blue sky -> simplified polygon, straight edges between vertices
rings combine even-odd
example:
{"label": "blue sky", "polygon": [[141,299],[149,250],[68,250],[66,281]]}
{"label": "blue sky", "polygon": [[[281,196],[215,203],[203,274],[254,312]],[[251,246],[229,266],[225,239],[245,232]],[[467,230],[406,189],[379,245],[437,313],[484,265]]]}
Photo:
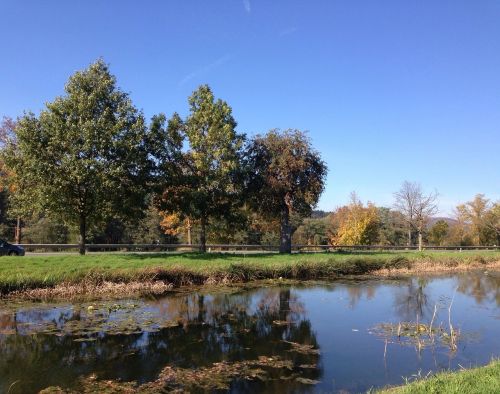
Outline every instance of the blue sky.
{"label": "blue sky", "polygon": [[91,0],[71,1],[0,0],[0,115],[17,116],[25,110],[39,111],[45,102],[60,94],[69,75],[100,57],[109,63],[121,86],[148,117],[156,113],[187,112],[187,96],[200,84],[209,83],[217,96],[226,100],[233,108],[239,131],[252,135],[273,128],[297,128],[306,130],[329,166],[328,183],[318,207],[327,211],[345,203],[351,191],[356,191],[362,200],[390,206],[393,194],[404,180],[417,181],[428,191],[436,189],[440,194],[441,214],[448,214],[457,203],[468,200],[481,191],[494,200],[500,199],[500,1],[496,0],[391,0],[296,1],[292,0],[158,1]]}

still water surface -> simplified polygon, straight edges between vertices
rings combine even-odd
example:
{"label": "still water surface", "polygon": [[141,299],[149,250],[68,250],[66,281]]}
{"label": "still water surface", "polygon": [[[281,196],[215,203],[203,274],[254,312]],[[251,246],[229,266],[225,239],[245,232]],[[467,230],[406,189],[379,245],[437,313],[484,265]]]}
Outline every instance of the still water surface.
{"label": "still water surface", "polygon": [[[408,278],[397,280],[340,281],[310,285],[230,289],[209,293],[178,293],[155,299],[139,299],[104,302],[41,304],[0,304],[0,393],[34,393],[49,386],[78,389],[78,379],[94,375],[98,378],[143,383],[154,381],[165,367],[200,369],[221,361],[238,362],[262,358],[287,360],[289,368],[263,368],[266,374],[251,380],[236,376],[229,385],[232,392],[360,392],[390,384],[402,384],[404,379],[434,371],[481,365],[500,355],[500,273],[475,272],[450,276]],[[399,337],[390,328],[403,321],[418,330],[417,322],[428,326],[433,319],[433,338],[422,327],[420,336],[413,335],[410,329]],[[455,332],[459,332],[455,348],[449,343],[449,317]]]}

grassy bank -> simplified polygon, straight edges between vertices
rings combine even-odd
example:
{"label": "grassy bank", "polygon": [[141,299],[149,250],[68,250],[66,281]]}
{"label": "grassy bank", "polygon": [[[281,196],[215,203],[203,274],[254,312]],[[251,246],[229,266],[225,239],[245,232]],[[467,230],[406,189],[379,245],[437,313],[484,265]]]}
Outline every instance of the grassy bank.
{"label": "grassy bank", "polygon": [[495,393],[500,393],[500,361],[493,361],[488,365],[483,367],[457,372],[448,372],[438,374],[430,378],[417,381],[404,386],[378,391],[381,394],[425,394],[431,393],[456,394],[466,393],[470,394]]}
{"label": "grassy bank", "polygon": [[427,271],[458,270],[500,266],[500,252],[487,251],[475,252],[410,252],[392,253],[388,252],[328,253],[282,255],[274,254],[202,254],[196,253],[174,254],[94,254],[85,256],[71,255],[8,257],[0,257],[0,294],[4,295],[36,289],[53,289],[59,286],[73,286],[73,292],[92,292],[102,285],[118,284],[163,283],[172,286],[242,282],[265,279],[307,279],[330,278],[345,275],[359,275],[372,273],[391,274]]}

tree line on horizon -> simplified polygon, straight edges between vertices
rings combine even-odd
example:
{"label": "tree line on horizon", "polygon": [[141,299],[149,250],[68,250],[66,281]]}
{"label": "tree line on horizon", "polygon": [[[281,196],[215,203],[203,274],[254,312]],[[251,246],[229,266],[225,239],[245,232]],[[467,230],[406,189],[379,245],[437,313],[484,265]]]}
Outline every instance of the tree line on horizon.
{"label": "tree line on horizon", "polygon": [[188,116],[157,114],[148,122],[126,93],[118,88],[107,64],[99,60],[87,68],[72,75],[65,87],[65,95],[55,99],[37,116],[29,112],[15,120],[4,118],[0,128],[0,180],[0,236],[11,239],[14,227],[16,241],[30,243],[79,243],[81,253],[85,252],[85,243],[177,243],[198,244],[203,252],[207,243],[225,243],[279,245],[281,252],[291,252],[291,244],[376,245],[418,245],[421,250],[424,244],[440,246],[500,245],[500,204],[491,202],[481,193],[471,201],[458,206],[454,220],[435,220],[437,193],[425,193],[418,183],[404,182],[395,195],[393,207],[378,207],[371,203],[363,204],[354,193],[349,204],[327,213],[313,210],[324,188],[327,167],[305,133],[298,130],[275,130],[250,138],[237,132],[231,108],[225,101],[215,98],[209,86],[203,84],[188,98],[189,110]]}
{"label": "tree line on horizon", "polygon": [[163,222],[174,216],[180,221],[196,225],[200,251],[206,251],[207,235],[213,225],[234,231],[246,222],[249,211],[265,220],[277,220],[280,224],[280,252],[290,252],[292,235],[291,215],[309,216],[323,190],[327,171],[326,165],[303,131],[292,129],[283,131],[275,129],[251,139],[237,132],[231,108],[225,101],[216,98],[208,85],[201,85],[188,99],[189,113],[184,119],[176,112],[169,118],[164,114],[154,115],[149,123],[133,104],[129,95],[119,88],[106,63],[100,59],[84,70],[74,73],[67,82],[64,95],[47,104],[38,116],[29,111],[15,121],[5,120],[1,133],[1,171],[4,194],[8,196],[3,202],[11,217],[18,217],[16,238],[20,238],[19,223],[37,218],[65,227],[78,234],[79,252],[84,255],[89,235],[96,234],[114,225],[129,230],[144,223],[156,211],[163,215]]}
{"label": "tree line on horizon", "polygon": [[[403,211],[398,209],[399,204],[395,202],[393,207],[377,206],[370,202],[363,204],[354,192],[349,203],[330,212],[315,211],[311,218],[304,219],[294,234],[294,243],[308,245],[322,244],[345,245],[416,246],[423,249],[424,245],[435,246],[500,246],[500,202],[492,202],[482,194],[478,194],[471,200],[458,205],[455,209],[452,217],[434,217],[434,213],[424,216],[420,220],[418,214],[412,217]],[[417,184],[412,185],[418,188]]]}

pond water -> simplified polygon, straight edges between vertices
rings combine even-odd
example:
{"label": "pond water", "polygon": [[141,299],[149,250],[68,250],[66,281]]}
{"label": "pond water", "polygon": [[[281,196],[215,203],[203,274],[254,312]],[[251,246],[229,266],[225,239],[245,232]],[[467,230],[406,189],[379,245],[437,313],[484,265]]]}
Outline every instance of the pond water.
{"label": "pond water", "polygon": [[405,380],[434,371],[481,365],[500,355],[500,273],[475,272],[450,276],[417,277],[394,280],[377,279],[249,288],[231,288],[209,292],[174,293],[161,298],[69,303],[0,304],[0,393],[33,393],[50,386],[78,389],[83,384],[82,380],[132,382],[138,386],[154,382],[168,388],[189,388],[193,391],[211,390],[228,388],[233,392],[362,392],[389,384],[402,384]]}

